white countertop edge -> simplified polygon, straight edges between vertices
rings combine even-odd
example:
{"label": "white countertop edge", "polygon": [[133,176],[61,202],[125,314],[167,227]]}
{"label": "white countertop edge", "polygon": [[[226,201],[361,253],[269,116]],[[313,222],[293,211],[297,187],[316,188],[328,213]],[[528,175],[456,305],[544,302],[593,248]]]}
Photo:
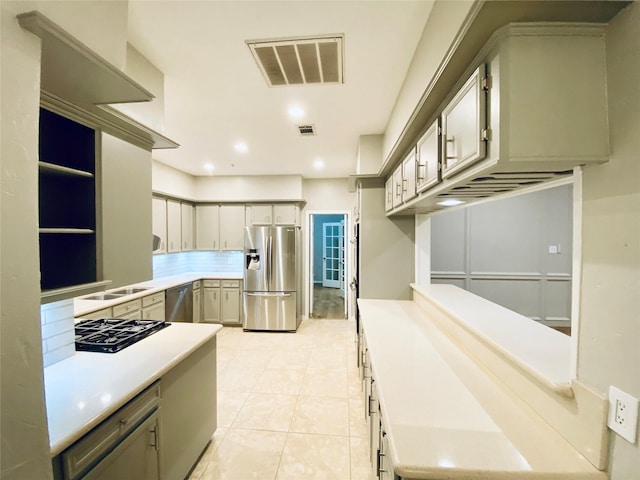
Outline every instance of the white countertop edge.
{"label": "white countertop edge", "polygon": [[[496,480],[520,478],[552,480],[605,480],[606,473],[597,469],[544,420],[528,408],[521,400],[498,387],[466,353],[459,349],[451,339],[434,324],[430,323],[422,310],[413,301],[365,300],[359,299],[371,366],[378,382],[380,406],[389,440],[389,453],[394,465],[395,473],[411,479],[449,478],[454,479],[482,478]],[[460,428],[459,414],[452,416],[448,406],[438,414],[427,407],[424,395],[428,395],[434,383],[413,383],[409,389],[402,386],[407,379],[428,376],[428,372],[423,370],[416,377],[415,362],[430,370],[435,369],[436,379],[441,382],[438,389],[453,387],[456,392],[457,377],[472,396],[463,395],[456,398],[456,411],[467,417],[462,423],[470,428]],[[465,449],[446,452],[438,432],[450,433],[449,440],[463,439],[474,432],[489,432],[489,447],[501,447],[504,464],[499,469],[496,456],[488,463],[482,455],[477,468],[462,465],[458,462],[466,457]],[[423,455],[424,448],[429,448],[429,441],[440,454],[452,460],[455,467],[431,463]],[[412,450],[412,446],[419,446],[412,452],[398,452],[398,446]],[[404,376],[403,372],[415,372],[412,376]],[[407,424],[408,415],[415,420]],[[549,445],[538,445],[537,440]],[[545,450],[553,457],[548,459]]]}
{"label": "white countertop edge", "polygon": [[[515,352],[490,335],[480,330],[466,319],[457,314],[451,307],[443,302],[438,296],[438,292],[433,290],[453,288],[459,290],[462,295],[480,300],[484,304],[508,313],[512,314],[512,320],[520,322],[535,322],[535,321],[500,306],[467,291],[451,285],[427,285],[409,284],[414,292],[432,302],[460,326],[472,334],[494,350],[505,357],[520,369],[525,372],[539,383],[552,391],[568,398],[575,397],[572,387],[571,375],[555,374],[553,378],[534,365],[525,361]],[[559,335],[565,335],[545,327],[544,334]],[[566,347],[570,348],[569,338],[567,336]],[[567,364],[567,371],[570,366]]]}
{"label": "white countertop edge", "polygon": [[[163,354],[166,358],[149,368],[143,377],[135,379],[129,378],[124,384],[135,385],[135,387],[126,387],[110,400],[109,404],[99,409],[94,405],[91,413],[84,416],[77,414],[71,416],[69,421],[64,424],[66,432],[56,435],[55,429],[49,428],[50,442],[50,454],[52,458],[59,454],[149,386],[203,345],[212,340],[224,326],[217,324],[174,324],[114,354],[106,354],[91,352],[78,352],[73,356],[44,368],[45,396],[47,411],[47,418],[60,413],[61,403],[67,405],[77,404],[77,398],[65,399],[65,395],[72,397],[75,391],[65,388],[52,398],[46,394],[55,389],[54,382],[61,376],[73,375],[80,357],[88,361],[97,361],[105,368],[118,354],[126,352],[126,357],[135,357],[139,352],[164,346],[163,341],[171,334],[173,329],[196,328],[197,332],[192,332],[186,342],[188,346],[171,353],[164,349]],[[121,373],[110,380],[115,382],[119,378],[125,378],[126,373]],[[67,417],[71,414],[67,411]]]}
{"label": "white countertop edge", "polygon": [[127,295],[120,298],[109,300],[87,300],[82,297],[78,297],[74,298],[74,316],[78,317],[133,300],[151,295],[182,284],[208,279],[220,279],[243,280],[243,272],[189,272],[186,273],[168,276],[124,286],[118,287],[112,287],[105,291],[118,290],[124,288],[131,288],[144,287],[148,290]]}

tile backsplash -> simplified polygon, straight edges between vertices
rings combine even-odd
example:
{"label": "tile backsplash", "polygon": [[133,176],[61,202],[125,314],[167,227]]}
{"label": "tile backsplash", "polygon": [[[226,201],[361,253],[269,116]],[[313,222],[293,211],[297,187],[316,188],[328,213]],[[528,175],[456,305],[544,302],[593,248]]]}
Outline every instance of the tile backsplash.
{"label": "tile backsplash", "polygon": [[46,367],[74,355],[75,351],[74,316],[73,299],[65,300],[41,305],[41,323],[43,358],[44,366]]}
{"label": "tile backsplash", "polygon": [[153,278],[156,278],[190,272],[223,272],[236,273],[242,271],[242,251],[225,251],[223,252],[196,251],[192,252],[185,252],[153,255]]}

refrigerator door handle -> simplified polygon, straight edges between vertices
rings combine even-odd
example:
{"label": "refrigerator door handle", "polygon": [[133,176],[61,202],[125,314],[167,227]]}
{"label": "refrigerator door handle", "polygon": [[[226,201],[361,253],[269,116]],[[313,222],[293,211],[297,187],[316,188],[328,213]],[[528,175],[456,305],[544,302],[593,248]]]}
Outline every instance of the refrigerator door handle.
{"label": "refrigerator door handle", "polygon": [[246,293],[247,296],[268,297],[289,297],[293,295],[289,293],[288,293]]}
{"label": "refrigerator door handle", "polygon": [[272,249],[272,236],[270,235],[266,238],[267,248],[266,246],[267,252],[266,272],[267,276],[267,289],[270,290],[272,289],[271,283]]}

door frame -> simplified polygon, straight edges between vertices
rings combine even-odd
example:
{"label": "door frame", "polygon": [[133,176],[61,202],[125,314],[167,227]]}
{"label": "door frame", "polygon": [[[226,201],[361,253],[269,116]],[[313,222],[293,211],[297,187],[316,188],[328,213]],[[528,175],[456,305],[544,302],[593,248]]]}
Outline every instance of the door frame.
{"label": "door frame", "polygon": [[313,257],[312,253],[313,239],[313,215],[344,215],[345,221],[345,254],[344,263],[345,267],[344,282],[344,287],[345,295],[344,299],[345,309],[345,317],[350,319],[353,314],[351,306],[352,297],[352,293],[348,286],[348,282],[352,275],[351,268],[351,255],[348,246],[352,239],[352,212],[349,210],[308,210],[306,213],[305,225],[306,239],[304,249],[304,260],[305,270],[304,289],[305,293],[304,312],[304,318],[310,318],[311,310],[313,286]]}

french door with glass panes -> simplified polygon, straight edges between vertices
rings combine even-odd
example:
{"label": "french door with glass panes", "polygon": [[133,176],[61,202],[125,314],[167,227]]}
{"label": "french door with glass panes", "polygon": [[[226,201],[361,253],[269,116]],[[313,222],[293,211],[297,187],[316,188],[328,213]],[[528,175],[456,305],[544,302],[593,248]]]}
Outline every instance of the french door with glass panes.
{"label": "french door with glass panes", "polygon": [[323,287],[336,288],[340,288],[343,277],[344,251],[344,225],[340,222],[328,223],[323,224],[323,279],[322,283]]}

